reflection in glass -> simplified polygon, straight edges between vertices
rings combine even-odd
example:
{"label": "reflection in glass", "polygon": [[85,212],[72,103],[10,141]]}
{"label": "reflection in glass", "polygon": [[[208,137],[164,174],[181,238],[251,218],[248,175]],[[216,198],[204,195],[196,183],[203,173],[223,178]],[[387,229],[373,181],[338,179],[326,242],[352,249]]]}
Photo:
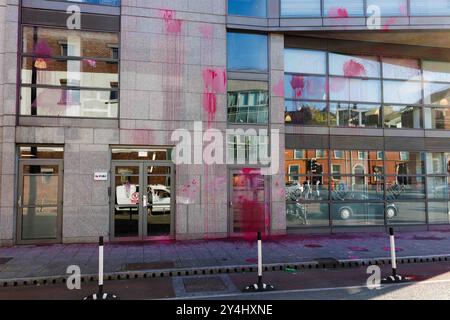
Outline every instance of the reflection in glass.
{"label": "reflection in glass", "polygon": [[228,121],[234,123],[256,123],[260,124],[268,122],[268,108],[269,104],[268,87],[267,82],[243,81],[230,80],[228,83]]}
{"label": "reflection in glass", "polygon": [[296,0],[281,0],[281,17],[321,17],[321,2],[316,0],[304,0],[300,1]]}
{"label": "reflection in glass", "polygon": [[394,177],[386,176],[386,195],[387,199],[392,201],[397,200],[422,199],[425,198],[425,181],[424,177],[416,176],[392,176]]}
{"label": "reflection in glass", "polygon": [[328,109],[326,103],[316,102],[294,101],[287,100],[285,103],[285,120],[287,124],[313,125],[316,126],[328,126]]}
{"label": "reflection in glass", "polygon": [[386,174],[391,175],[419,175],[425,173],[425,153],[417,152],[404,152],[386,151],[385,154],[386,159],[385,163],[386,169]]}
{"label": "reflection in glass", "polygon": [[330,124],[335,126],[352,127],[381,127],[381,116],[380,107],[377,105],[372,105],[353,103],[355,104],[341,103],[330,103]]}
{"label": "reflection in glass", "polygon": [[428,129],[446,129],[446,130],[450,129],[450,108],[446,107],[438,108],[440,107],[435,107],[431,108],[424,108],[425,118],[425,128]]}
{"label": "reflection in glass", "polygon": [[423,102],[426,104],[431,104],[443,106],[449,106],[450,102],[450,83],[425,83],[424,88],[425,101]]}
{"label": "reflection in glass", "polygon": [[116,238],[127,237],[139,237],[139,211],[140,195],[139,176],[130,176],[129,174],[139,173],[139,167],[124,167],[122,168],[117,168],[117,173],[121,174],[115,177],[115,203],[114,212],[115,236]]}
{"label": "reflection in glass", "polygon": [[147,177],[147,182],[146,203],[144,203],[144,209],[147,214],[147,236],[151,237],[160,236],[168,236],[171,232],[172,211],[171,192],[171,181],[170,176],[162,176],[152,175]]}
{"label": "reflection in glass", "polygon": [[435,0],[431,1],[427,0],[410,0],[410,8],[412,16],[446,16],[450,15],[450,6],[448,0]]}
{"label": "reflection in glass", "polygon": [[332,190],[331,199],[334,201],[356,201],[379,200],[383,200],[384,196],[384,191],[383,176],[367,176],[332,176]]}
{"label": "reflection in glass", "polygon": [[382,58],[383,68],[383,77],[389,79],[410,80],[414,79],[415,80],[421,80],[421,72],[420,65],[418,60],[410,59],[386,58]]}
{"label": "reflection in glass", "polygon": [[259,34],[251,34],[228,32],[227,35],[227,40],[228,50],[227,48],[228,66],[228,70],[246,70],[267,71],[268,67],[268,44],[267,35]]}
{"label": "reflection in glass", "polygon": [[360,0],[341,0],[338,5],[335,0],[324,0],[324,11],[323,15],[327,17],[336,18],[343,18],[355,16],[364,16],[364,2]]}
{"label": "reflection in glass", "polygon": [[52,207],[38,206],[36,207],[27,207],[22,209],[22,228],[21,232],[22,240],[57,239],[57,227],[58,207]]}
{"label": "reflection in glass", "polygon": [[380,63],[377,57],[365,56],[355,56],[331,53],[329,55],[330,72],[329,70],[330,75],[336,76],[353,77],[361,77],[380,78]]}
{"label": "reflection in glass", "polygon": [[384,89],[384,103],[403,104],[420,104],[422,100],[422,86],[421,82],[407,81],[383,81]]}
{"label": "reflection in glass", "polygon": [[345,226],[368,225],[379,225],[384,224],[384,203],[337,203],[331,205],[331,212],[332,224],[336,226]]}
{"label": "reflection in glass", "polygon": [[428,215],[429,223],[432,224],[446,224],[450,223],[450,217],[449,202],[445,201],[446,202],[429,202],[428,205]]}
{"label": "reflection in glass", "polygon": [[325,100],[327,96],[326,89],[326,78],[319,76],[290,75],[285,75],[285,97],[288,99],[300,99],[307,100],[311,99],[316,100]]}
{"label": "reflection in glass", "polygon": [[285,68],[285,72],[292,73],[296,73],[315,74],[324,75],[326,72],[326,52],[322,51],[313,50],[297,49],[291,49],[289,48],[284,50]]}
{"label": "reflection in glass", "polygon": [[447,163],[447,154],[445,153],[436,152],[432,153],[431,152],[426,154],[427,160],[427,174],[446,174],[448,170]]}
{"label": "reflection in glass", "polygon": [[312,175],[310,176],[288,176],[289,181],[286,184],[286,201],[308,201],[329,200],[329,195],[328,176],[322,176]]}
{"label": "reflection in glass", "polygon": [[426,223],[426,219],[425,202],[410,202],[412,201],[405,202],[398,202],[391,202],[387,205],[395,206],[396,210],[395,216],[391,219],[387,219],[388,224],[422,224]]}
{"label": "reflection in glass", "polygon": [[434,82],[432,81],[441,82],[450,82],[450,63],[448,62],[432,61],[423,61],[422,65],[424,72],[424,80],[427,81]]}
{"label": "reflection in glass", "polygon": [[401,128],[420,129],[422,126],[422,107],[406,106],[384,106],[384,126],[387,128]]}
{"label": "reflection in glass", "polygon": [[448,199],[449,195],[447,176],[443,177],[428,177],[428,183],[427,188],[428,198],[431,199]]}
{"label": "reflection in glass", "polygon": [[[19,148],[20,152],[20,158],[23,159],[64,159],[64,147],[41,146],[43,147],[31,146],[22,146]],[[54,166],[54,173],[58,173],[58,166]],[[32,172],[27,172],[30,173]]]}
{"label": "reflection in glass", "polygon": [[267,13],[267,5],[266,0],[228,0],[228,15],[236,15],[252,17],[266,17]]}
{"label": "reflection in glass", "polygon": [[367,7],[374,5],[379,7],[381,11],[381,16],[407,16],[408,14],[408,7],[407,0],[367,0]]}
{"label": "reflection in glass", "polygon": [[379,80],[354,79],[346,78],[330,77],[330,100],[349,102],[350,101],[358,101],[372,103],[377,103],[381,102],[381,84]]}
{"label": "reflection in glass", "polygon": [[329,226],[329,207],[328,203],[286,203],[286,220],[288,229],[301,227],[308,226]]}

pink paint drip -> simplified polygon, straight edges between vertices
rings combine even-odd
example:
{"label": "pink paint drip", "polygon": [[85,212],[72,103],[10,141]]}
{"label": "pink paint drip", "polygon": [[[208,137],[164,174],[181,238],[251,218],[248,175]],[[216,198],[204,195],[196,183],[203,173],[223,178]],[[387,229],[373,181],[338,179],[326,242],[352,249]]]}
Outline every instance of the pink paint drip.
{"label": "pink paint drip", "polygon": [[215,120],[217,111],[217,94],[222,94],[226,92],[226,87],[227,81],[226,72],[221,69],[205,69],[202,73],[203,80],[204,86],[204,91],[202,101],[203,107],[208,116],[208,128],[211,128],[211,123]]}
{"label": "pink paint drip", "polygon": [[344,64],[344,75],[347,77],[361,77],[366,75],[366,71],[364,66],[360,63],[352,59],[351,59]]}
{"label": "pink paint drip", "polygon": [[204,39],[212,39],[214,34],[214,28],[213,26],[209,24],[206,24],[199,27],[199,30],[201,34]]}
{"label": "pink paint drip", "polygon": [[328,16],[331,18],[347,18],[349,17],[348,12],[346,8],[335,7],[331,7],[328,12]]}
{"label": "pink paint drip", "polygon": [[178,19],[175,18],[176,14],[177,13],[173,10],[167,9],[162,9],[161,8],[160,13],[161,18],[163,18],[165,25],[165,29],[168,34],[180,34],[182,30],[182,21]]}
{"label": "pink paint drip", "polygon": [[290,82],[291,86],[295,93],[295,96],[298,98],[302,97],[304,88],[305,88],[305,81],[303,76],[293,76]]}
{"label": "pink paint drip", "polygon": [[284,97],[284,79],[280,79],[274,86],[273,84],[272,91],[275,96],[281,97]]}
{"label": "pink paint drip", "polygon": [[396,20],[396,18],[394,17],[392,17],[388,19],[387,20],[383,26],[382,32],[383,31],[389,31],[391,26],[395,24]]}

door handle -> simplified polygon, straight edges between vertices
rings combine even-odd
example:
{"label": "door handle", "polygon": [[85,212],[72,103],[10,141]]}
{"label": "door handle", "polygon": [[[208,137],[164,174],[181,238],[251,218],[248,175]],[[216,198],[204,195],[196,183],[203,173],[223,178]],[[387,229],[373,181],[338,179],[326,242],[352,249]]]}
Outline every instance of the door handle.
{"label": "door handle", "polygon": [[22,196],[20,195],[18,199],[18,207],[21,208],[22,208]]}
{"label": "door handle", "polygon": [[233,205],[233,201],[230,201],[229,204],[230,207],[234,206]]}

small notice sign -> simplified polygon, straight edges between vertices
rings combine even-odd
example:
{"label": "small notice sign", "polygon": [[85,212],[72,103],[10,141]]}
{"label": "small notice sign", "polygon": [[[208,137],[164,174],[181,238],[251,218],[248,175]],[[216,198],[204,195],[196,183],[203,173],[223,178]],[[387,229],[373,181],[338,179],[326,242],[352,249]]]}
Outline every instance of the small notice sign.
{"label": "small notice sign", "polygon": [[96,172],[94,175],[94,180],[97,181],[108,181],[108,173],[106,172]]}

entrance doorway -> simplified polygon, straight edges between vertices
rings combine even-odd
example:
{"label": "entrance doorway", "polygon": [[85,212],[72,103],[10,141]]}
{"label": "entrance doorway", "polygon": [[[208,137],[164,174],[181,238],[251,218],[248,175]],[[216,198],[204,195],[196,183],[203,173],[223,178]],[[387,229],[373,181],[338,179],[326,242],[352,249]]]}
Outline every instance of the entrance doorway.
{"label": "entrance doorway", "polygon": [[174,167],[172,162],[150,161],[115,161],[112,165],[112,193],[111,200],[112,222],[112,232],[114,240],[142,240],[160,238],[169,238],[174,236],[174,195],[172,195],[174,182]]}
{"label": "entrance doorway", "polygon": [[270,200],[268,177],[261,175],[260,169],[252,169],[230,170],[230,224],[231,228],[230,233],[233,236],[241,236],[250,233],[255,233],[259,231],[268,235],[270,226]]}
{"label": "entrance doorway", "polygon": [[17,243],[22,244],[34,244],[61,243],[62,239],[63,179],[63,148],[30,146],[30,147],[19,147],[20,155],[18,173],[17,207]]}

